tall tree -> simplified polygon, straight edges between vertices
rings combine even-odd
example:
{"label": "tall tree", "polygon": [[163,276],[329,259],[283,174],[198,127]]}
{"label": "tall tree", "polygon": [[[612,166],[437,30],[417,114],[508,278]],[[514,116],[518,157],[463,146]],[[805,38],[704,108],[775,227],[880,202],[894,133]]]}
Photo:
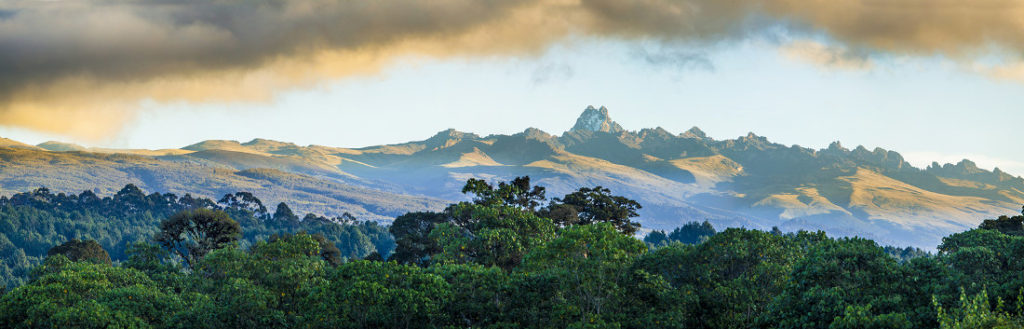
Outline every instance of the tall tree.
{"label": "tall tree", "polygon": [[299,217],[293,213],[293,212],[287,204],[282,202],[277,205],[276,210],[273,216],[273,220],[279,223],[285,223],[293,225],[299,223]]}
{"label": "tall tree", "polygon": [[553,298],[563,304],[548,312],[554,314],[558,311],[565,312],[560,315],[562,323],[552,323],[550,327],[577,327],[581,324],[617,320],[614,312],[628,294],[624,282],[630,264],[647,251],[645,244],[637,239],[620,234],[611,223],[600,223],[593,225],[577,225],[562,231],[558,237],[528,253],[519,271],[530,273],[537,273],[553,281],[557,290]]}
{"label": "tall tree", "polygon": [[663,246],[669,243],[668,237],[664,231],[655,230],[649,233],[644,237],[643,241],[652,247],[658,247]]}
{"label": "tall tree", "polygon": [[319,233],[312,234],[308,234],[304,232],[294,234],[272,235],[268,240],[269,244],[281,239],[292,239],[296,235],[301,235],[305,234],[317,242],[319,249],[318,253],[321,258],[330,265],[335,266],[342,264],[341,252],[334,243],[330,241],[323,235]]}
{"label": "tall tree", "polygon": [[442,213],[428,212],[410,212],[396,218],[388,230],[395,237],[396,249],[390,259],[405,264],[428,265],[431,255],[440,252],[440,247],[437,242],[430,238],[430,232],[439,224],[448,221],[448,217]]}
{"label": "tall tree", "polygon": [[668,238],[686,244],[697,244],[710,237],[716,234],[716,230],[714,228],[707,220],[702,223],[694,222],[690,222],[674,230],[669,234]]}
{"label": "tall tree", "polygon": [[59,255],[63,255],[74,261],[87,261],[111,265],[111,258],[105,249],[98,243],[94,240],[83,240],[73,239],[54,247],[47,252],[47,256]]}
{"label": "tall tree", "polygon": [[622,196],[612,195],[610,190],[600,186],[592,188],[584,187],[561,198],[555,198],[542,214],[552,219],[560,226],[583,225],[605,222],[612,223],[620,232],[631,235],[639,229],[640,224],[630,219],[638,216],[637,211],[643,207],[637,202]]}
{"label": "tall tree", "polygon": [[777,328],[848,328],[853,327],[870,328],[912,328],[910,313],[900,292],[905,284],[902,279],[906,277],[896,260],[887,254],[873,241],[855,237],[836,240],[826,240],[813,246],[804,257],[793,265],[787,285],[779,295],[773,299],[763,317],[767,322],[763,326]]}
{"label": "tall tree", "polygon": [[161,222],[159,232],[155,235],[154,240],[165,248],[181,257],[190,267],[207,253],[213,250],[235,243],[241,235],[240,225],[228,216],[225,212],[206,209],[198,209],[178,212]]}
{"label": "tall tree", "polygon": [[268,213],[267,208],[263,205],[262,201],[249,192],[237,192],[234,194],[226,194],[217,202],[226,209],[230,209],[238,211],[247,211],[250,215],[263,220]]}
{"label": "tall tree", "polygon": [[550,219],[538,216],[534,213],[522,208],[507,205],[493,206],[486,206],[462,202],[449,207],[446,211],[452,218],[452,222],[440,224],[430,232],[431,239],[437,242],[442,251],[437,260],[448,263],[457,263],[474,262],[488,266],[495,265],[509,271],[521,262],[523,256],[533,248],[552,238],[556,228]]}
{"label": "tall tree", "polygon": [[979,226],[980,229],[996,230],[1008,235],[1024,236],[1024,212],[1022,215],[1012,216],[1001,216],[996,219],[988,219],[983,221]]}
{"label": "tall tree", "polygon": [[462,190],[464,194],[474,194],[474,204],[489,206],[500,205],[516,206],[531,211],[536,210],[546,198],[546,189],[541,186],[531,186],[531,180],[529,176],[515,177],[511,182],[500,182],[496,187],[483,180],[472,178],[468,179]]}

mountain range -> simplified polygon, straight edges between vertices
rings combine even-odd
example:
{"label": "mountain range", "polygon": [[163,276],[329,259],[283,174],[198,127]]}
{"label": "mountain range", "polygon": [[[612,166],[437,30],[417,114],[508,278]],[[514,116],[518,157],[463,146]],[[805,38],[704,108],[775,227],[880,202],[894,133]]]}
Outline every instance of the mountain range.
{"label": "mountain range", "polygon": [[0,138],[0,194],[11,194],[44,186],[56,192],[76,193],[86,189],[110,195],[129,182],[151,192],[191,193],[211,197],[237,191],[250,191],[270,205],[284,200],[297,211],[331,215],[349,212],[360,218],[385,221],[407,211],[438,210],[450,201],[466,199],[459,191],[465,180],[472,177],[495,181],[526,175],[547,188],[549,197],[563,195],[580,187],[600,185],[643,204],[640,220],[645,229],[669,230],[690,221],[708,220],[717,227],[780,228],[785,231],[822,230],[837,236],[863,236],[887,244],[934,248],[946,234],[977,226],[982,219],[1020,212],[1024,199],[1024,179],[998,170],[983,170],[970,161],[916,168],[896,152],[882,149],[846,148],[837,142],[822,150],[777,144],[753,133],[734,139],[714,140],[696,127],[678,134],[659,128],[628,131],[612,120],[606,108],[587,107],[571,129],[558,136],[531,127],[518,134],[482,136],[449,128],[423,141],[358,148],[303,146],[260,138],[247,142],[208,140],[179,149],[135,150],[87,148],[69,143],[47,142],[35,146]]}

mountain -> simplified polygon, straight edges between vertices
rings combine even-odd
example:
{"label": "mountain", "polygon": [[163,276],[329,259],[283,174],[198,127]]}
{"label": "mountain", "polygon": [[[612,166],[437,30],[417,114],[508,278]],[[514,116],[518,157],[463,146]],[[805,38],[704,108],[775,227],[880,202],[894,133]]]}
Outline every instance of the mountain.
{"label": "mountain", "polygon": [[260,139],[244,143],[233,141],[205,141],[176,150],[130,150],[86,149],[53,142],[34,147],[0,149],[0,192],[9,193],[44,186],[67,192],[96,187],[108,193],[132,181],[152,191],[191,192],[215,196],[230,190],[251,190],[261,198],[302,202],[295,208],[332,215],[344,211],[383,220],[405,211],[441,208],[446,200],[464,200],[460,186],[471,176],[493,181],[528,175],[548,189],[548,197],[557,197],[584,186],[601,185],[644,204],[640,219],[646,229],[671,229],[690,221],[710,220],[716,227],[738,226],[766,229],[777,226],[785,230],[822,230],[837,236],[859,235],[887,244],[934,248],[946,234],[976,226],[982,219],[1017,213],[1024,202],[1024,179],[998,170],[987,171],[966,160],[956,164],[933,164],[923,169],[912,167],[898,152],[860,147],[849,149],[837,142],[822,150],[777,144],[753,133],[735,139],[715,140],[696,127],[678,134],[659,127],[630,131],[612,120],[607,108],[587,107],[570,130],[556,136],[532,127],[516,134],[482,136],[450,128],[422,141],[357,148],[303,145]]}
{"label": "mountain", "polygon": [[59,152],[86,152],[95,153],[118,154],[130,154],[154,156],[180,154],[189,153],[189,150],[181,149],[164,149],[158,150],[136,149],[121,149],[99,148],[88,148],[77,144],[54,141],[48,141],[30,148],[37,148],[50,151]]}
{"label": "mountain", "polygon": [[0,147],[4,148],[8,148],[31,149],[38,149],[37,147],[26,144],[20,142],[5,138],[0,138]]}
{"label": "mountain", "polygon": [[[79,193],[85,190],[91,190],[100,195],[111,195],[130,182],[148,192],[168,192],[183,195],[187,193],[217,199],[224,194],[250,190],[270,207],[284,201],[299,214],[310,212],[337,216],[348,211],[360,219],[387,220],[409,211],[438,210],[447,203],[442,199],[400,194],[303,174],[275,169],[257,168],[236,169],[213,162],[167,160],[161,157],[129,154],[113,154],[78,152],[58,152],[30,149],[0,147],[0,194],[6,195],[46,187],[55,193]],[[197,158],[204,155],[195,151]],[[271,157],[264,160],[276,160]]]}

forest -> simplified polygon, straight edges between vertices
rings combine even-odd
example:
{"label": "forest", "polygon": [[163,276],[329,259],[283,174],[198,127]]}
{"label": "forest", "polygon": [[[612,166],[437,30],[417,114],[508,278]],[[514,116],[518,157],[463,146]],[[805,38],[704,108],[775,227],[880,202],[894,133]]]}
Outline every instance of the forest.
{"label": "forest", "polygon": [[386,227],[371,221],[359,221],[347,213],[333,219],[309,213],[300,218],[284,203],[278,204],[273,212],[251,193],[241,192],[225,195],[218,201],[186,195],[180,197],[170,193],[146,193],[134,185],[129,184],[112,196],[101,198],[91,191],[85,191],[77,195],[55,194],[44,188],[11,196],[0,196],[0,287],[10,288],[23,284],[34,267],[41,264],[50,248],[73,239],[97,241],[109,254],[113,261],[127,260],[127,249],[137,242],[147,243],[158,231],[161,220],[183,210],[196,209],[209,209],[223,211],[241,226],[242,234],[238,240],[238,246],[244,249],[275,234],[302,232],[317,234],[333,242],[341,258],[361,258],[375,252],[386,255],[394,249],[394,241]]}
{"label": "forest", "polygon": [[0,277],[5,281],[0,303],[1,328],[745,328],[1024,328],[1024,215],[984,220],[978,228],[945,237],[935,252],[885,246],[859,237],[832,238],[821,232],[787,232],[729,228],[718,232],[709,222],[691,222],[670,232],[654,231],[639,240],[638,203],[597,185],[548,200],[544,187],[531,185],[529,176],[507,182],[492,183],[470,178],[462,190],[471,200],[451,204],[439,212],[409,212],[385,226],[347,216],[332,218],[309,214],[299,218],[282,202],[272,212],[249,192],[229,193],[219,200],[155,193],[147,194],[130,184],[112,197],[100,198],[88,191],[78,195],[53,194],[45,188],[0,199]]}

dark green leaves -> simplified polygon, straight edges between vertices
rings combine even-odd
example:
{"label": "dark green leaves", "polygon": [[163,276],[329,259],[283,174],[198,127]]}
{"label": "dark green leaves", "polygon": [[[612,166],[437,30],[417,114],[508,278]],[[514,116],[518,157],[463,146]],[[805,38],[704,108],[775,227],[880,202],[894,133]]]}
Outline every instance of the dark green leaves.
{"label": "dark green leaves", "polygon": [[225,212],[206,209],[198,209],[190,211],[182,211],[161,222],[160,231],[154,236],[154,240],[165,248],[177,254],[190,266],[210,251],[235,243],[241,235],[240,225],[228,216]]}
{"label": "dark green leaves", "polygon": [[612,195],[609,189],[599,186],[592,188],[584,187],[561,198],[555,198],[542,215],[549,216],[558,226],[583,225],[606,222],[611,223],[622,233],[631,235],[639,229],[640,224],[630,219],[639,216],[637,211],[643,207],[637,202],[622,196]]}

